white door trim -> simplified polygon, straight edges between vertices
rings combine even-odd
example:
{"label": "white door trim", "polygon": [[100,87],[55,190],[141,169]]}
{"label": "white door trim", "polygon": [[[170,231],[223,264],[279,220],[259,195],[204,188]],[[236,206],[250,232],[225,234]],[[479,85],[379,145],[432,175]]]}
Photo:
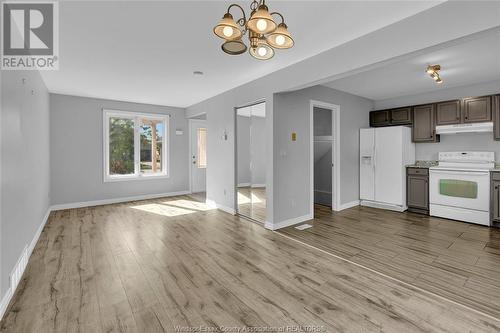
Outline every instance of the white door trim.
{"label": "white door trim", "polygon": [[310,100],[310,212],[311,216],[314,216],[314,119],[313,114],[314,107],[319,107],[331,110],[332,112],[332,135],[333,139],[332,160],[333,165],[332,170],[332,211],[338,211],[342,209],[340,198],[340,118],[340,105],[332,104],[315,100]]}
{"label": "white door trim", "polygon": [[[189,192],[193,194],[193,190],[192,185],[193,185],[192,178],[192,161],[191,157],[193,153],[192,148],[192,137],[193,125],[196,124],[205,124],[205,128],[206,126],[206,120],[198,119],[188,119],[188,128],[189,126],[188,135],[189,136],[188,141],[189,148],[188,150],[189,154],[188,154],[189,176]],[[207,155],[207,159],[208,161],[208,157]],[[208,169],[208,165],[207,163],[207,167]]]}

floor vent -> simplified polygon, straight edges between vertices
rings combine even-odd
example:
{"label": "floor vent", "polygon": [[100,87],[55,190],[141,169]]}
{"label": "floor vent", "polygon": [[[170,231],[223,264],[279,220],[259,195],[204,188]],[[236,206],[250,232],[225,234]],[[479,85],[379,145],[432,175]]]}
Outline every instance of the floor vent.
{"label": "floor vent", "polygon": [[303,225],[296,226],[295,229],[302,230],[309,229],[307,228],[312,228],[313,226],[309,224],[301,224]]}

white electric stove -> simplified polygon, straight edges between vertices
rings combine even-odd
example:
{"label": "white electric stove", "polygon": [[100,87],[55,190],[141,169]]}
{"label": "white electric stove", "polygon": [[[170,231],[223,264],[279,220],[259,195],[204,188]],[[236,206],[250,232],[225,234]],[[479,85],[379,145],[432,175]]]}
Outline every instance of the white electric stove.
{"label": "white electric stove", "polygon": [[439,155],[439,165],[430,168],[430,182],[429,186],[430,204],[430,215],[484,225],[490,225],[490,172],[495,166],[495,156],[494,152],[441,152]]}

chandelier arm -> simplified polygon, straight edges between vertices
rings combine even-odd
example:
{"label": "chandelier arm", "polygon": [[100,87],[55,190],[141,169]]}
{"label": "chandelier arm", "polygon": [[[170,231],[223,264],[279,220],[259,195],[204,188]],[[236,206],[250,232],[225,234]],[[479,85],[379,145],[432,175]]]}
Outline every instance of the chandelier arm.
{"label": "chandelier arm", "polygon": [[284,23],[284,18],[282,14],[278,12],[274,12],[270,13],[271,17],[273,15],[278,15],[281,19],[281,23]]}
{"label": "chandelier arm", "polygon": [[236,22],[241,26],[245,26],[246,22],[246,17],[244,9],[239,5],[237,4],[232,4],[228,7],[227,12],[228,13],[230,13],[231,8],[236,7],[240,9],[242,13],[243,17],[237,20]]}

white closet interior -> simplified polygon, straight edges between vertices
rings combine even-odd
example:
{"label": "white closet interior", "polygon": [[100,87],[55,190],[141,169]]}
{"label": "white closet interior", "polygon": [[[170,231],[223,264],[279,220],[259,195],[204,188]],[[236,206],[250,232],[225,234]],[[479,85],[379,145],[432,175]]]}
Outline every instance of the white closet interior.
{"label": "white closet interior", "polygon": [[318,107],[314,107],[313,111],[314,133],[314,141],[313,145],[314,149],[314,203],[332,207],[332,147],[333,143],[332,128],[332,110],[322,108]]}

